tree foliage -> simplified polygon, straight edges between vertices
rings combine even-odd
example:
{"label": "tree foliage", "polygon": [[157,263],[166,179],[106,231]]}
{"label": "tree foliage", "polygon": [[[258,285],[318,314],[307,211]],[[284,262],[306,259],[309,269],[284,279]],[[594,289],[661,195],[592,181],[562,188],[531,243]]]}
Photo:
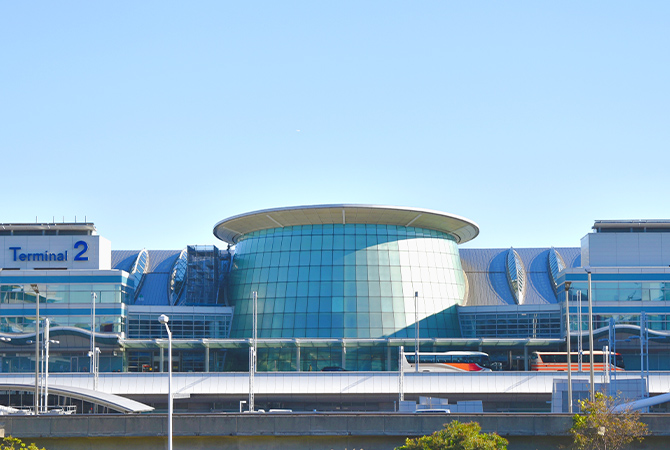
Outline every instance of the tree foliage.
{"label": "tree foliage", "polygon": [[616,399],[601,393],[596,393],[594,401],[586,400],[580,400],[581,414],[573,415],[573,425],[569,432],[573,435],[575,449],[584,450],[616,450],[624,448],[634,440],[642,441],[645,436],[649,434],[647,425],[639,421],[640,412],[628,410],[623,412],[612,412],[617,403]]}
{"label": "tree foliage", "polygon": [[0,443],[0,450],[47,450],[44,448],[39,448],[33,443],[27,445],[20,440],[22,439],[15,438],[11,436],[3,438],[2,443]]}
{"label": "tree foliage", "polygon": [[508,442],[507,440],[494,433],[481,433],[481,427],[477,422],[463,423],[453,420],[450,424],[445,424],[445,428],[436,432],[431,435],[413,439],[407,439],[404,445],[395,449],[397,450],[506,450]]}

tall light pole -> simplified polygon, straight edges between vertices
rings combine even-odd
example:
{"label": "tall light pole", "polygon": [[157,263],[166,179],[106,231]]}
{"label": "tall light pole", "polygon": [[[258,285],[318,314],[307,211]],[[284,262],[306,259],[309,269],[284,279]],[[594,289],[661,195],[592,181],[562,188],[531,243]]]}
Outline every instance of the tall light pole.
{"label": "tall light pole", "polygon": [[[649,366],[648,343],[648,333],[646,312],[642,311],[640,315],[640,340],[641,362],[641,369],[640,367],[641,374],[642,398],[648,397],[648,376]],[[645,355],[646,357],[646,365],[645,362]],[[644,351],[646,346],[646,352]]]}
{"label": "tall light pole", "polygon": [[98,390],[99,368],[99,359],[101,351],[99,347],[95,347],[95,351],[89,351],[88,356],[92,359],[93,363],[93,378],[94,376],[93,390]]}
{"label": "tall light pole", "polygon": [[573,411],[573,405],[571,365],[572,365],[571,356],[571,341],[570,324],[569,301],[569,290],[571,285],[571,281],[565,281],[565,291],[566,313],[566,340],[567,354],[568,376],[568,411],[571,415]]}
{"label": "tall light pole", "polygon": [[91,338],[90,342],[91,346],[90,351],[91,356],[92,356],[90,364],[90,372],[95,374],[95,327],[96,315],[95,306],[97,295],[95,292],[91,292],[91,301],[92,305],[91,310]]}
{"label": "tall light pole", "polygon": [[404,346],[399,346],[398,366],[399,374],[399,399],[398,408],[400,410],[401,404],[404,400],[404,357],[405,359],[404,352]]}
{"label": "tall light pole", "polygon": [[589,355],[590,365],[590,399],[593,403],[595,400],[594,375],[594,364],[593,319],[593,313],[592,306],[593,302],[592,289],[592,282],[591,271],[590,267],[585,268],[587,272],[588,286],[588,311],[589,333],[589,349],[590,357]]}
{"label": "tall light pole", "polygon": [[249,359],[250,357],[249,368],[249,398],[248,402],[249,408],[249,412],[255,412],[255,390],[254,383],[255,373],[257,369],[257,316],[258,312],[257,307],[257,291],[252,291],[253,312],[252,310],[253,317],[252,326],[253,327],[252,334],[252,344],[250,348]]}
{"label": "tall light pole", "polygon": [[50,320],[47,318],[45,318],[44,334],[44,398],[42,407],[44,412],[48,412],[48,397],[49,395],[48,388],[49,366],[48,368],[49,360],[49,352],[50,344],[59,344],[59,341],[50,339]]}
{"label": "tall light pole", "polygon": [[34,413],[35,415],[39,414],[39,369],[40,337],[39,335],[40,333],[39,325],[40,321],[40,308],[39,289],[37,284],[31,284],[31,288],[32,288],[36,295],[36,302],[35,339],[35,377],[34,400]]}
{"label": "tall light pole", "polygon": [[419,330],[418,307],[418,292],[415,292],[414,298],[415,302],[415,360],[415,372],[419,372]]}
{"label": "tall light pole", "polygon": [[163,314],[159,316],[158,321],[165,326],[168,336],[168,364],[169,368],[168,375],[168,444],[168,450],[172,450],[173,431],[172,426],[173,407],[172,386],[172,335],[168,325],[169,319],[168,315]]}

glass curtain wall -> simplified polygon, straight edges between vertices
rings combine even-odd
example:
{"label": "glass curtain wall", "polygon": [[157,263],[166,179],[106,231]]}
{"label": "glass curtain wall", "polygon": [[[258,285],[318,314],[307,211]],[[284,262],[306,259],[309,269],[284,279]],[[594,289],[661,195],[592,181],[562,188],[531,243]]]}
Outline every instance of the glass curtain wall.
{"label": "glass curtain wall", "polygon": [[252,334],[252,291],[258,292],[258,338],[361,338],[414,337],[415,291],[419,293],[418,310],[421,337],[460,337],[455,307],[464,298],[465,284],[456,242],[450,235],[432,230],[383,225],[335,224],[298,226],[264,230],[248,234],[236,245],[231,276],[231,297],[235,306],[231,338],[249,338]]}

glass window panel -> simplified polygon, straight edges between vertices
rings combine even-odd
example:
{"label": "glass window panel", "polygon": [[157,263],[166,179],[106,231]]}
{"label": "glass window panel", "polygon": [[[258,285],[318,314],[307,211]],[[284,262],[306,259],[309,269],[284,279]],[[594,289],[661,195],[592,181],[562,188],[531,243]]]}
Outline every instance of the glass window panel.
{"label": "glass window panel", "polygon": [[341,235],[334,235],[333,238],[333,244],[332,248],[335,250],[344,250],[345,246],[345,236]]}
{"label": "glass window panel", "polygon": [[329,250],[325,250],[321,252],[321,264],[324,265],[332,265],[333,257],[333,252]]}
{"label": "glass window panel", "polygon": [[311,237],[311,241],[310,243],[311,249],[321,249],[322,247],[322,243],[323,239],[321,235],[319,234],[313,234]]}
{"label": "glass window panel", "polygon": [[301,251],[300,254],[299,263],[301,266],[305,266],[310,264],[310,260],[311,252],[309,251]]}
{"label": "glass window panel", "polygon": [[298,281],[301,282],[305,282],[309,281],[309,266],[300,266],[298,270]]}
{"label": "glass window panel", "polygon": [[319,297],[320,291],[320,283],[318,282],[310,281],[308,285],[309,287],[308,292],[308,296],[312,298],[316,297],[317,298]]}
{"label": "glass window panel", "polygon": [[357,234],[355,237],[355,247],[357,250],[364,249],[366,248],[367,240],[366,235],[362,234],[364,235]]}
{"label": "glass window panel", "polygon": [[343,312],[344,310],[344,298],[341,296],[335,296],[333,297],[332,298],[332,302],[331,306],[332,310],[334,313],[339,312]]}
{"label": "glass window panel", "polygon": [[296,317],[292,314],[284,314],[283,317],[283,328],[286,329],[292,329],[294,325],[294,317]]}
{"label": "glass window panel", "polygon": [[361,296],[365,296],[369,295],[368,284],[368,283],[369,282],[360,280],[356,282],[356,295]]}
{"label": "glass window panel", "polygon": [[297,299],[294,297],[287,297],[285,300],[285,304],[284,311],[288,313],[290,313],[295,312]]}
{"label": "glass window panel", "polygon": [[296,312],[306,312],[307,310],[307,298],[305,297],[297,297],[296,302]]}
{"label": "glass window panel", "polygon": [[340,328],[344,326],[344,314],[342,313],[333,313],[331,317],[332,322],[331,326],[334,328]]}
{"label": "glass window panel", "polygon": [[296,313],[295,316],[295,322],[294,327],[296,331],[303,329],[306,327],[306,319],[307,317],[305,313]]}
{"label": "glass window panel", "polygon": [[[359,281],[367,281],[368,277],[367,270],[367,266],[364,265],[360,266],[356,265],[356,280]],[[346,275],[346,270],[345,272],[345,277]]]}
{"label": "glass window panel", "polygon": [[332,294],[332,283],[327,281],[322,281],[320,284],[320,291],[319,295],[321,296],[325,296],[330,297]]}
{"label": "glass window panel", "polygon": [[325,281],[330,281],[332,278],[332,274],[333,270],[332,266],[328,265],[325,265],[320,267],[320,280]]}
{"label": "glass window panel", "polygon": [[344,284],[344,295],[347,296],[353,296],[357,295],[356,281],[345,281]]}
{"label": "glass window panel", "polygon": [[313,266],[316,266],[321,265],[321,250],[312,250],[310,253],[310,257],[309,264]]}
{"label": "glass window panel", "polygon": [[335,281],[333,282],[332,283],[332,295],[335,296],[344,296],[344,282],[340,281]]}
{"label": "glass window panel", "polygon": [[293,297],[297,296],[297,289],[298,283],[296,282],[288,282],[286,285],[286,296],[289,297]]}
{"label": "glass window panel", "polygon": [[337,266],[342,265],[346,262],[344,258],[345,252],[342,250],[334,250],[333,253],[333,264]]}
{"label": "glass window panel", "polygon": [[369,310],[372,312],[381,312],[381,297],[371,296],[369,298]]}
{"label": "glass window panel", "polygon": [[331,315],[329,314],[319,314],[318,317],[318,323],[320,328],[328,328],[328,330],[331,326]]}

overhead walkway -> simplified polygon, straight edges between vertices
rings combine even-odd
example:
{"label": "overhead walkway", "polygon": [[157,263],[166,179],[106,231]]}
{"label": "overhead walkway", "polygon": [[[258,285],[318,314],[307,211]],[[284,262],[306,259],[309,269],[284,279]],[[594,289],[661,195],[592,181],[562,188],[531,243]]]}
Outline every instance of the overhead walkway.
{"label": "overhead walkway", "polygon": [[[139,402],[114,394],[98,391],[88,389],[77,386],[50,385],[49,390],[50,395],[61,396],[84,401],[124,413],[139,413],[152,411],[154,408]],[[20,384],[0,382],[0,390],[21,391],[34,392],[34,384]]]}

